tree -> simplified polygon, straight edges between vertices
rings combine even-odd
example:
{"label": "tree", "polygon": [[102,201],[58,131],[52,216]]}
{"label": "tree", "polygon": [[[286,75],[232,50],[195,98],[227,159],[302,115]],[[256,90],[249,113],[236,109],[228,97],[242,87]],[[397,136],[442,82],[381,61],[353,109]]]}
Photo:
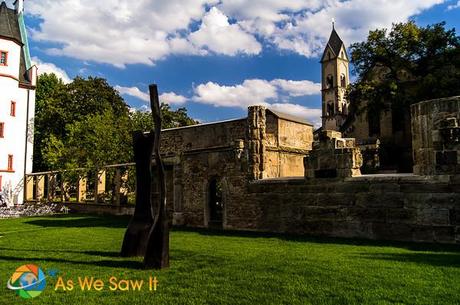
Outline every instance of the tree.
{"label": "tree", "polygon": [[390,32],[385,29],[380,29],[370,32],[366,41],[353,44],[351,48],[352,62],[358,80],[349,88],[348,97],[351,103],[350,109],[352,114],[358,114],[363,111],[374,114],[391,109],[397,115],[408,110],[410,104],[429,99],[456,95],[460,95],[460,38],[456,36],[455,29],[445,30],[445,23],[440,23],[425,27],[418,27],[413,21],[405,23],[394,24]]}
{"label": "tree", "polygon": [[[188,116],[186,108],[180,108],[176,110],[172,110],[168,104],[161,103],[162,125],[163,129],[179,127],[193,125],[197,124],[198,122]],[[154,125],[151,111],[146,111],[132,110],[130,113],[130,117],[133,131],[142,131],[146,132],[150,131],[154,129]]]}
{"label": "tree", "polygon": [[[34,172],[41,171],[75,168],[89,168],[112,164],[126,163],[133,161],[132,144],[132,131],[149,131],[153,129],[153,124],[151,112],[131,111],[117,91],[109,85],[105,79],[90,77],[86,79],[78,77],[71,83],[65,84],[53,74],[43,74],[38,79],[36,99],[34,162]],[[162,104],[161,109],[163,117],[163,128],[179,127],[198,123],[187,116],[187,111],[184,107],[174,111],[167,104]]]}
{"label": "tree", "polygon": [[117,117],[112,110],[107,110],[101,114],[89,115],[82,119],[66,125],[66,137],[59,139],[53,136],[44,149],[45,161],[54,168],[77,168],[81,167],[96,168],[106,165],[119,163],[128,162],[132,159],[132,153],[130,145],[131,141],[131,135],[129,127],[129,118],[126,116]]}
{"label": "tree", "polygon": [[[45,74],[39,76],[36,91],[36,104],[34,124],[34,152],[33,165],[34,171],[44,171],[50,168],[46,161],[44,160],[43,151],[44,146],[50,145],[52,141],[56,146],[56,133],[62,134],[61,129],[64,123],[62,119],[64,117],[62,112],[65,110],[60,106],[60,101],[65,93],[65,86],[61,79],[58,79],[55,74]],[[53,158],[53,156],[49,156],[49,158]]]}

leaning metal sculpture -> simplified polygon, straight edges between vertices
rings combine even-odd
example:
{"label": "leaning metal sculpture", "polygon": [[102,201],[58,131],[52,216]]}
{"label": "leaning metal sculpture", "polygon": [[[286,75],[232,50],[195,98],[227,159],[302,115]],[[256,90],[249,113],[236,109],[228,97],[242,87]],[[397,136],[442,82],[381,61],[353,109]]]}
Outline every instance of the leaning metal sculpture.
{"label": "leaning metal sculpture", "polygon": [[[159,102],[157,85],[149,85],[150,93],[152,114],[155,128],[155,131],[145,134],[141,132],[134,133],[133,138],[134,155],[136,164],[136,205],[134,215],[131,220],[126,231],[121,252],[121,256],[127,257],[134,256],[144,256],[144,266],[148,269],[161,269],[169,266],[169,223],[166,208],[166,185],[164,168],[160,153],[161,127],[161,111]],[[154,175],[152,172],[152,153],[155,158],[154,169]]]}
{"label": "leaning metal sculpture", "polygon": [[166,206],[166,184],[164,168],[160,153],[161,127],[161,112],[157,87],[156,85],[149,85],[152,112],[155,129],[154,147],[155,165],[155,190],[157,190],[157,200],[151,202],[151,212],[154,219],[154,223],[150,230],[148,239],[146,252],[144,258],[144,266],[148,269],[160,269],[169,267],[169,224]]}

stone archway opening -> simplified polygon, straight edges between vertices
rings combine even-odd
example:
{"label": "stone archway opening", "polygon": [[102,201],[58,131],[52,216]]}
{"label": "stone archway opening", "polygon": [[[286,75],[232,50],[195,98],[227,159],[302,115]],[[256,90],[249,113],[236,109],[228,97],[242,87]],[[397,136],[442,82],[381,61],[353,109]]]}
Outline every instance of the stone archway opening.
{"label": "stone archway opening", "polygon": [[209,228],[222,229],[223,227],[223,213],[224,205],[222,193],[222,181],[217,178],[212,178],[209,183],[208,190],[208,213],[209,218],[208,225]]}

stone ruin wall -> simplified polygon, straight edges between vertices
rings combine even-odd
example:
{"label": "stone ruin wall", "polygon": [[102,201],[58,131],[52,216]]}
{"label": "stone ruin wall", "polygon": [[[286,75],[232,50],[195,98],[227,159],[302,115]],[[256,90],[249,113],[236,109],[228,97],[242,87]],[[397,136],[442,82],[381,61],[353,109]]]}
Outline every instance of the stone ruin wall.
{"label": "stone ruin wall", "polygon": [[374,178],[364,176],[359,178],[335,179],[321,179],[263,180],[252,182],[227,199],[233,203],[227,207],[226,229],[248,230],[318,236],[425,242],[450,243],[460,243],[460,181],[445,177],[437,180],[413,176],[402,177]]}
{"label": "stone ruin wall", "polygon": [[414,174],[425,175],[453,174],[460,175],[460,96],[447,98],[427,101],[416,104],[411,106],[412,126],[412,135],[414,166]]}
{"label": "stone ruin wall", "polygon": [[[223,176],[224,220],[224,229],[246,230],[321,236],[445,243],[460,243],[460,179],[458,175],[424,176],[362,177],[326,179],[284,178],[259,180],[267,170],[265,162],[270,151],[269,147],[280,147],[279,126],[273,118],[255,108],[253,113],[249,113],[248,121],[233,122],[229,129],[239,131],[233,134],[237,137],[247,136],[246,142],[236,144],[220,133],[231,132],[225,128],[212,128],[217,139],[216,143],[223,143],[221,149],[209,149],[208,143],[188,144],[184,139],[196,140],[199,128],[184,135],[174,130],[165,132],[165,142],[174,143],[180,152],[183,148],[197,147],[183,153],[173,173],[173,197],[176,225],[184,225],[192,227],[207,227],[207,188],[209,179],[215,176]],[[415,132],[415,137],[430,134],[437,129],[423,128]],[[426,117],[422,120],[416,116],[412,126],[424,121],[425,127],[430,122]],[[435,147],[414,146],[415,149],[430,149],[435,154]],[[453,124],[442,123],[443,129]],[[450,108],[454,114],[458,115],[458,110]],[[440,109],[445,106],[435,106]],[[266,128],[256,128],[262,125]]]}

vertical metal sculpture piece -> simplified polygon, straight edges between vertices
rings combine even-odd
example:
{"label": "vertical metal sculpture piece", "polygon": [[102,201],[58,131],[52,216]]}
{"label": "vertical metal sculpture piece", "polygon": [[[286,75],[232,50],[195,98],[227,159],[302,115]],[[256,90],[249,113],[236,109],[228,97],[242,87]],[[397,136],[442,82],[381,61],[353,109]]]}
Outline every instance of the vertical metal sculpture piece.
{"label": "vertical metal sculpture piece", "polygon": [[144,256],[146,251],[149,234],[154,222],[154,218],[151,212],[152,201],[151,197],[152,189],[152,172],[151,168],[152,162],[152,156],[154,141],[154,133],[145,133],[138,131],[133,134],[134,157],[136,164],[136,202],[135,211],[126,231],[121,251],[121,256],[125,257],[140,256]]}
{"label": "vertical metal sculpture piece", "polygon": [[154,183],[157,193],[156,200],[151,201],[151,214],[154,219],[154,223],[150,230],[144,260],[144,266],[148,269],[160,269],[169,267],[169,224],[166,206],[166,185],[164,168],[160,153],[161,129],[161,112],[157,87],[156,85],[149,85],[152,114],[155,127],[155,133],[153,149],[155,160],[155,168]]}

